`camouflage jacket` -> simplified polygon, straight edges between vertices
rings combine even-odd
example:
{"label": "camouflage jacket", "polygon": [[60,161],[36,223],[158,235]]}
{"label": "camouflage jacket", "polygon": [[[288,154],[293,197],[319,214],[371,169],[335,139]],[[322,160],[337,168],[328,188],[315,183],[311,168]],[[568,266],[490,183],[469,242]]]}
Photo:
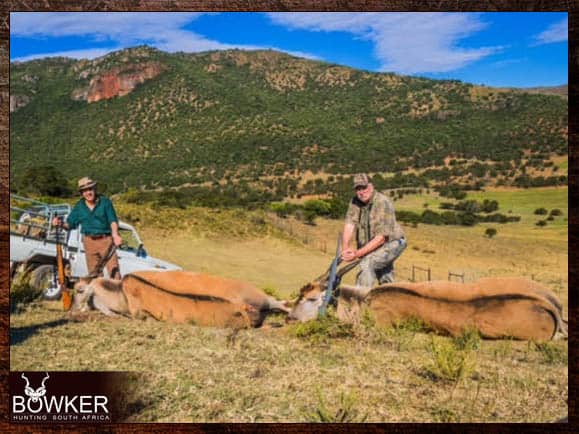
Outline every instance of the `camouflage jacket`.
{"label": "camouflage jacket", "polygon": [[375,191],[369,202],[366,205],[355,196],[350,203],[346,214],[345,223],[351,223],[355,225],[357,248],[361,248],[377,235],[384,235],[387,242],[404,237],[404,233],[400,225],[396,220],[394,207],[391,201],[382,193]]}

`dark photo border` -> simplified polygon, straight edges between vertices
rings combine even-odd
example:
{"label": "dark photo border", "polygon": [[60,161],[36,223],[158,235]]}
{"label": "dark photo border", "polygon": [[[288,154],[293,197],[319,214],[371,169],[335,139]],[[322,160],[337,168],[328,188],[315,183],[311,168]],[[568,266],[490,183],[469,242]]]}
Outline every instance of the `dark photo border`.
{"label": "dark photo border", "polygon": [[[576,322],[578,315],[578,257],[573,250],[576,245],[579,249],[577,226],[579,222],[578,165],[579,152],[576,108],[579,86],[577,79],[578,62],[577,41],[579,18],[579,0],[508,0],[472,1],[448,0],[394,0],[390,1],[364,0],[345,1],[335,0],[321,2],[312,0],[227,1],[222,0],[5,0],[0,3],[0,202],[0,322],[2,330],[0,341],[0,410],[2,414],[0,428],[2,432],[68,431],[127,432],[191,431],[196,432],[282,432],[324,431],[339,432],[376,432],[385,430],[403,432],[428,430],[450,432],[461,431],[476,432],[482,429],[505,432],[577,432],[577,380],[578,340],[576,332]],[[9,304],[9,98],[9,68],[10,12],[22,12],[26,11],[314,11],[381,11],[526,12],[569,12],[569,49],[568,53],[569,77],[568,97],[569,105],[569,260],[569,366],[569,423],[548,424],[486,424],[483,428],[474,424],[449,425],[399,424],[329,425],[313,424],[175,424],[61,425],[9,425],[9,398],[8,381],[10,369]],[[558,415],[553,415],[554,422]]]}

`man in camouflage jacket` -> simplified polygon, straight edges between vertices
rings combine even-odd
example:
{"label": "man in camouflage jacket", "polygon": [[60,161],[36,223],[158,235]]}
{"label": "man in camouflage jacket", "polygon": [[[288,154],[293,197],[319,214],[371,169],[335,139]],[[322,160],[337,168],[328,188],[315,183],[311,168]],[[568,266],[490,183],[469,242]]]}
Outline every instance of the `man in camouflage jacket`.
{"label": "man in camouflage jacket", "polygon": [[[375,280],[381,283],[394,282],[394,275],[393,264],[407,246],[404,233],[396,220],[393,204],[386,196],[375,190],[366,174],[356,174],[354,178],[354,187],[356,191],[356,195],[350,203],[346,216],[342,239],[342,245],[341,260],[348,262],[361,258],[360,269],[356,279],[357,286],[372,287]],[[350,247],[350,243],[353,239],[355,234],[357,248]]]}

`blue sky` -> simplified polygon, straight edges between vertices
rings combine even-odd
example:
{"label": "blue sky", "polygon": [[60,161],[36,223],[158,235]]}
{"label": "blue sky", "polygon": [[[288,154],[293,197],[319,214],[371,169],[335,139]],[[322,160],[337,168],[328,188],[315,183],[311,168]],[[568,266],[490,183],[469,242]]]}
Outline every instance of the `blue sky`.
{"label": "blue sky", "polygon": [[146,44],[168,52],[196,52],[237,48],[242,49],[274,49],[294,55],[376,72],[390,72],[440,79],[457,79],[469,83],[503,87],[559,86],[568,82],[568,13],[340,13],[183,13],[106,13],[30,12],[10,14],[10,61],[21,61],[50,56],[61,56],[92,59],[123,48]]}

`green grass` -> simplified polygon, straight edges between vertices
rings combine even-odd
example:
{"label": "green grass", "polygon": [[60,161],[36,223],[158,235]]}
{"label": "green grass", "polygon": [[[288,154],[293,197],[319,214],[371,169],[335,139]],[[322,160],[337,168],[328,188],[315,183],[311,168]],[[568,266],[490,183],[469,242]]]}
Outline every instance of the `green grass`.
{"label": "green grass", "polygon": [[[529,217],[534,216],[535,209],[542,207],[548,210],[558,208],[562,210],[564,214],[563,217],[568,217],[567,211],[568,207],[568,188],[563,187],[551,188],[520,189],[512,190],[490,190],[483,192],[469,192],[467,198],[481,201],[484,199],[497,200],[499,204],[499,212],[506,213],[510,211],[515,215],[520,215],[523,217]],[[558,221],[563,219],[557,218]]]}
{"label": "green grass", "polygon": [[[546,187],[545,188],[523,189],[489,189],[481,192],[473,191],[469,192],[465,200],[472,200],[483,201],[484,199],[495,200],[500,204],[498,212],[510,216],[521,216],[521,222],[503,224],[491,223],[481,223],[467,230],[472,231],[478,231],[483,236],[486,229],[490,227],[497,229],[497,238],[505,235],[517,237],[545,239],[559,241],[567,244],[568,222],[568,187]],[[408,195],[394,203],[396,209],[416,212],[420,213],[426,209],[441,212],[439,207],[441,202],[453,202],[446,198],[440,197],[432,191],[430,194]],[[536,226],[536,222],[547,216],[538,216],[533,213],[540,206],[548,210],[557,209],[562,210],[562,215],[556,217],[545,226],[541,227]],[[460,230],[464,228],[447,227],[447,231]],[[426,202],[427,208],[423,207]]]}

